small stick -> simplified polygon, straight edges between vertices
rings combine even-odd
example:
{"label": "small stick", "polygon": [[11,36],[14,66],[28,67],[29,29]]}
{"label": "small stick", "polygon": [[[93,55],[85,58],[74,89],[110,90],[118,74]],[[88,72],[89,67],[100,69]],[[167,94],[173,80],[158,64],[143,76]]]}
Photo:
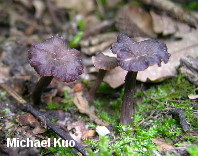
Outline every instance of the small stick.
{"label": "small stick", "polygon": [[0,83],[0,87],[4,89],[6,91],[16,100],[21,104],[24,106],[25,106],[26,101],[12,89],[5,84],[4,83]]}
{"label": "small stick", "polygon": [[61,130],[58,126],[50,122],[50,120],[43,115],[43,114],[36,110],[29,104],[19,95],[11,88],[5,84],[1,83],[0,82],[0,87],[4,89],[6,91],[16,100],[24,107],[22,109],[26,111],[31,113],[32,114],[38,119],[42,122],[44,123],[59,136],[63,139],[66,140],[72,140],[76,143],[75,144],[74,148],[81,153],[82,153],[82,155],[86,156],[86,153],[83,146],[76,141],[69,135],[64,132],[66,131]]}
{"label": "small stick", "polygon": [[[165,105],[168,107],[170,108],[168,108],[162,109],[165,111],[170,109],[177,108],[177,107],[172,106],[166,102],[166,103],[161,102],[153,98],[148,96],[148,94],[144,91],[143,90],[144,95],[148,98],[157,103]],[[188,111],[195,111],[196,113],[196,110],[193,110],[184,108],[180,108],[180,109]],[[169,101],[178,102],[175,100],[168,99],[168,101]]]}
{"label": "small stick", "polygon": [[[157,100],[149,96],[148,95],[144,90],[143,93],[146,97],[159,104],[168,105],[167,103],[164,103]],[[172,107],[172,106],[171,105],[171,107]]]}
{"label": "small stick", "polygon": [[156,112],[154,111],[152,111],[149,116],[138,123],[137,126],[139,126],[143,123],[148,120],[157,118],[161,113],[160,113],[155,116],[152,115]]}
{"label": "small stick", "polygon": [[189,126],[186,120],[186,116],[185,115],[184,110],[183,110],[179,108],[173,108],[175,109],[170,109],[168,112],[168,114],[177,115],[175,116],[179,117],[180,125],[181,125],[183,130],[186,132],[189,130]]}

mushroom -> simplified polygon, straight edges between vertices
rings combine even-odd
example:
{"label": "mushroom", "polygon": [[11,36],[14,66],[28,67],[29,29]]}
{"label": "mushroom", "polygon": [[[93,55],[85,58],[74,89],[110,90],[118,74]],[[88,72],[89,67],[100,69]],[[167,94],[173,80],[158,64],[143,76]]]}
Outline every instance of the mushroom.
{"label": "mushroom", "polygon": [[137,42],[130,38],[124,34],[120,33],[117,38],[117,42],[113,43],[111,49],[114,54],[117,54],[117,59],[118,63],[122,69],[127,70],[128,72],[125,78],[125,87],[123,99],[121,109],[120,123],[131,125],[131,120],[132,110],[134,103],[133,94],[134,96],[136,83],[136,78],[138,71],[143,71],[147,68],[152,65],[157,64],[160,66],[162,61],[165,63],[167,63],[169,59],[170,55],[167,51],[167,48],[165,44],[152,39],[146,40],[139,42]]}
{"label": "mushroom", "polygon": [[83,67],[79,51],[75,49],[69,49],[65,43],[63,38],[57,35],[53,36],[45,41],[40,43],[35,44],[31,46],[28,52],[29,62],[30,64],[41,77],[37,83],[32,95],[33,103],[34,105],[38,105],[40,103],[41,99],[41,94],[44,89],[49,85],[53,78],[60,80],[64,82],[72,82],[78,79],[79,79],[79,74],[80,76],[83,72]]}
{"label": "mushroom", "polygon": [[103,53],[99,53],[98,55],[92,57],[92,61],[94,65],[98,70],[99,68],[99,70],[96,81],[95,82],[93,86],[89,91],[89,100],[90,102],[94,99],[95,93],[99,87],[100,83],[102,82],[107,70],[110,70],[118,66],[118,65],[117,61],[115,57],[107,56],[107,53],[105,56]]}

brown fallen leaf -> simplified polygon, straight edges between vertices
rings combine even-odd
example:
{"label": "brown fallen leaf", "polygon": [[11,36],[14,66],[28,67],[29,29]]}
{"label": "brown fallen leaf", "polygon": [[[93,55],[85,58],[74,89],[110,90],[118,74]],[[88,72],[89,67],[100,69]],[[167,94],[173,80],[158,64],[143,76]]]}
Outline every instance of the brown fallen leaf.
{"label": "brown fallen leaf", "polygon": [[33,135],[34,134],[40,134],[46,132],[46,129],[40,126],[38,126],[36,127],[32,130]]}
{"label": "brown fallen leaf", "polygon": [[79,83],[75,84],[75,85],[72,89],[71,91],[74,92],[78,92],[82,91],[85,87],[86,86],[82,83]]}
{"label": "brown fallen leaf", "polygon": [[174,149],[175,147],[166,143],[167,142],[164,142],[155,138],[156,139],[152,139],[152,141],[155,145],[156,144],[157,147],[159,152],[161,152],[167,150]]}
{"label": "brown fallen leaf", "polygon": [[80,121],[76,121],[78,122],[72,122],[74,123],[67,124],[67,129],[69,132],[69,133],[73,139],[74,139],[79,142],[81,142],[81,140],[85,131],[87,131],[87,128],[84,122]]}
{"label": "brown fallen leaf", "polygon": [[37,19],[41,18],[42,15],[45,9],[45,2],[44,2],[40,0],[37,0],[32,2],[35,9],[35,16]]}
{"label": "brown fallen leaf", "polygon": [[84,30],[85,32],[88,31],[94,27],[95,27],[102,22],[101,21],[101,20],[96,17],[97,16],[91,15],[89,15],[85,17],[84,20]]}
{"label": "brown fallen leaf", "polygon": [[120,9],[120,10],[118,13],[116,20],[116,25],[119,31],[124,33],[131,37],[144,36],[155,37],[156,35],[153,30],[152,20],[151,16],[148,12],[137,6],[133,5],[127,5]]}
{"label": "brown fallen leaf", "polygon": [[94,136],[95,136],[95,130],[89,130],[84,132],[82,137],[83,139],[90,138]]}
{"label": "brown fallen leaf", "polygon": [[85,0],[87,1],[81,0],[53,0],[53,1],[58,9],[72,9],[74,11],[79,12],[77,13],[85,15],[87,14],[95,9],[95,5],[93,0]]}
{"label": "brown fallen leaf", "polygon": [[123,84],[124,84],[125,77],[127,73],[128,72],[119,67],[116,67],[115,69],[108,71],[107,72],[103,80],[105,82],[109,84],[112,88],[116,88],[122,85]]}
{"label": "brown fallen leaf", "polygon": [[87,100],[82,96],[82,92],[77,92],[75,95],[74,99],[73,100],[74,103],[77,107],[80,113],[82,113],[88,115],[92,121],[93,120],[96,124],[100,125],[107,126],[110,124],[103,121],[98,117],[95,114],[95,110],[94,106],[92,106],[90,107]]}
{"label": "brown fallen leaf", "polygon": [[28,126],[26,125],[33,127],[35,127],[39,125],[40,124],[35,118],[32,114],[28,113],[25,114],[21,115],[19,115],[17,116],[17,120],[19,124],[23,126]]}
{"label": "brown fallen leaf", "polygon": [[153,24],[154,31],[157,33],[162,33],[164,35],[176,34],[180,34],[190,32],[190,28],[187,24],[177,21],[170,17],[166,15],[160,15],[152,11],[151,12],[151,13]]}
{"label": "brown fallen leaf", "polygon": [[46,130],[45,128],[41,127],[40,122],[39,123],[32,114],[28,113],[22,115],[18,115],[17,117],[17,120],[19,124],[20,125],[25,126],[29,126],[34,128],[32,131],[33,135],[34,134],[44,133]]}

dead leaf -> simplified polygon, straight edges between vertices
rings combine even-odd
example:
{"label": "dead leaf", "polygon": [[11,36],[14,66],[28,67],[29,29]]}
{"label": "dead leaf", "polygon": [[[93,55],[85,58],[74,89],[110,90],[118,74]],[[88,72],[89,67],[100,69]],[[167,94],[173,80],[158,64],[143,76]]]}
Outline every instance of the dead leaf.
{"label": "dead leaf", "polygon": [[82,96],[82,92],[77,92],[75,95],[74,99],[73,100],[74,103],[77,107],[80,113],[81,113],[85,114],[89,116],[91,120],[93,120],[96,124],[101,125],[107,126],[110,124],[103,121],[98,117],[95,114],[95,110],[94,106],[92,106],[90,107],[87,100]]}
{"label": "dead leaf", "polygon": [[192,94],[188,95],[188,98],[194,100],[194,99],[198,99],[198,95],[195,95]]}
{"label": "dead leaf", "polygon": [[82,137],[83,139],[90,138],[94,136],[95,136],[95,130],[89,130],[84,132]]}
{"label": "dead leaf", "polygon": [[33,5],[35,9],[35,17],[37,18],[41,18],[42,15],[45,9],[45,5],[43,1],[39,0],[34,0],[33,3]]}
{"label": "dead leaf", "polygon": [[107,72],[105,76],[103,81],[109,84],[112,88],[116,88],[122,85],[123,83],[124,85],[124,80],[127,73],[128,72],[124,70],[119,67],[116,67],[115,69],[108,71]]}
{"label": "dead leaf", "polygon": [[87,130],[86,126],[84,122],[78,121],[79,122],[70,123],[72,124],[67,124],[67,129],[69,132],[69,133],[73,139],[77,141],[77,142],[81,142],[81,140],[85,131],[87,131]]}
{"label": "dead leaf", "polygon": [[46,132],[46,129],[41,127],[42,126],[38,126],[36,127],[32,130],[33,135],[34,134],[40,134]]}
{"label": "dead leaf", "polygon": [[[12,36],[13,40],[17,40],[18,42],[23,43],[26,45],[30,45],[39,41],[39,37],[36,35],[34,35],[26,36],[25,33],[14,28],[12,28],[11,30],[10,28],[10,33]],[[37,24],[33,23],[31,23],[31,28],[32,26],[31,30],[32,28],[31,32],[25,32],[28,33],[32,33],[32,32],[37,26]],[[27,31],[29,31],[28,29]]]}
{"label": "dead leaf", "polygon": [[41,127],[40,122],[39,123],[32,114],[28,113],[25,114],[21,115],[19,115],[17,116],[17,120],[20,125],[25,126],[29,126],[34,128],[32,131],[33,135],[34,134],[44,133],[46,130],[45,128]]}
{"label": "dead leaf", "polygon": [[25,114],[21,115],[18,115],[17,117],[18,123],[23,126],[27,126],[28,125],[32,127],[35,127],[41,124],[35,119],[35,118],[32,114],[28,113]]}
{"label": "dead leaf", "polygon": [[73,92],[77,92],[82,91],[85,87],[86,86],[82,83],[79,83],[75,84],[75,85],[72,89],[71,91]]}
{"label": "dead leaf", "polygon": [[58,7],[56,8],[63,9],[71,9],[81,14],[85,15],[94,10],[95,8],[94,1],[92,0],[85,0],[87,1],[81,0],[52,0],[54,1],[56,6]]}
{"label": "dead leaf", "polygon": [[85,32],[90,30],[95,27],[101,23],[101,20],[97,18],[98,17],[91,15],[89,15],[85,17],[84,20],[84,30]]}
{"label": "dead leaf", "polygon": [[154,13],[156,12],[151,11],[151,14],[153,22],[153,27],[155,32],[158,33],[162,33],[163,35],[176,34],[174,33],[179,34],[190,32],[190,28],[187,24],[177,21],[166,15],[161,15]]}
{"label": "dead leaf", "polygon": [[161,152],[167,150],[174,149],[175,147],[171,145],[167,144],[167,143],[157,139],[153,139],[152,142],[156,144],[159,152]]}
{"label": "dead leaf", "polygon": [[118,13],[116,20],[116,26],[117,26],[119,31],[125,33],[129,36],[132,37],[140,36],[144,36],[155,37],[156,36],[153,30],[152,21],[150,14],[141,8],[137,6],[133,5],[127,5],[121,9]]}

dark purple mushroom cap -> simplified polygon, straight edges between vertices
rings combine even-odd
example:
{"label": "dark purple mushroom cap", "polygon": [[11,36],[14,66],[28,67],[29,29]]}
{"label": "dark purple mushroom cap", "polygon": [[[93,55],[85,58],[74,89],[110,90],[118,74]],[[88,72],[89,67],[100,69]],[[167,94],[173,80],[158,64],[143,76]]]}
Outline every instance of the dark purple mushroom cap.
{"label": "dark purple mushroom cap", "polygon": [[165,63],[167,63],[170,56],[171,55],[167,52],[167,48],[165,44],[152,39],[146,40],[139,42],[137,42],[133,40],[124,34],[119,34],[117,38],[117,42],[112,44],[112,48],[111,49],[114,54],[117,54],[117,59],[120,66],[120,67],[124,69],[124,70],[137,72],[138,71],[142,71],[149,67],[150,66],[156,64],[158,64],[158,66],[161,66],[161,60]]}
{"label": "dark purple mushroom cap", "polygon": [[53,36],[45,41],[31,46],[28,52],[29,62],[30,64],[36,71],[40,76],[52,76],[55,78],[64,82],[71,82],[76,80],[79,79],[79,75],[83,73],[83,65],[80,57],[80,53],[78,50],[74,49],[69,49],[65,43],[63,38],[56,35],[57,36]]}
{"label": "dark purple mushroom cap", "polygon": [[108,70],[110,70],[118,66],[118,63],[116,58],[115,57],[111,57],[107,56],[102,53],[100,53],[97,55],[92,57],[92,61],[95,67],[99,69]]}

